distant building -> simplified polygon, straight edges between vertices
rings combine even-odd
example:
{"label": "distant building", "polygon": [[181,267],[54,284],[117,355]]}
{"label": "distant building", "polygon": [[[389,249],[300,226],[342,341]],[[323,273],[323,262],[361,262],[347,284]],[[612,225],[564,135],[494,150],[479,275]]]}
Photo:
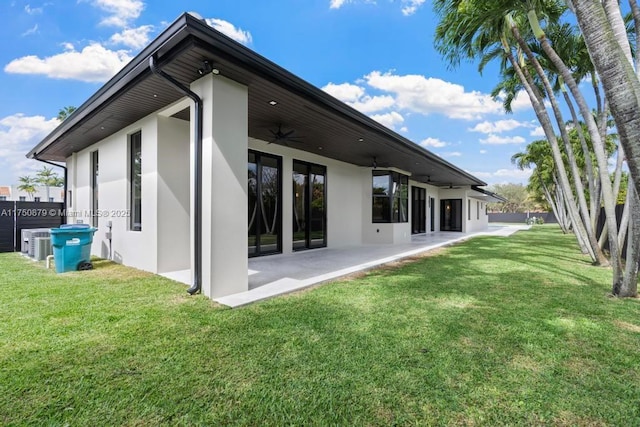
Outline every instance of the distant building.
{"label": "distant building", "polygon": [[47,197],[47,188],[44,186],[36,186],[36,192],[31,195],[18,189],[18,185],[13,185],[11,186],[0,186],[0,201],[22,201],[45,202],[63,202],[64,195],[64,191],[62,187],[49,187],[49,193]]}

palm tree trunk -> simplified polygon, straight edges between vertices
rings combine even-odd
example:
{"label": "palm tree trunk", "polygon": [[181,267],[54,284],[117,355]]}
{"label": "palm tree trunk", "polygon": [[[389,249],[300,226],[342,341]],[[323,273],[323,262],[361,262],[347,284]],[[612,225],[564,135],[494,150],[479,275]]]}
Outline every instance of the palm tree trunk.
{"label": "palm tree trunk", "polygon": [[621,284],[623,271],[621,259],[617,241],[618,227],[615,215],[615,201],[608,172],[608,164],[604,147],[599,130],[585,99],[580,90],[570,70],[551,46],[546,36],[540,27],[535,10],[530,10],[528,14],[530,24],[544,51],[560,73],[568,86],[577,104],[585,122],[590,135],[599,170],[602,194],[606,217],[606,223],[608,230],[610,260],[613,271],[612,288],[617,289]]}
{"label": "palm tree trunk", "polygon": [[[564,165],[564,161],[550,119],[544,106],[539,99],[531,99],[534,109],[551,147],[554,160],[558,173],[559,181],[567,200],[567,204],[572,207],[571,218],[577,232],[581,232],[584,241],[588,242],[589,252],[593,260],[597,265],[608,266],[609,264],[603,252],[601,251],[592,229],[590,227],[590,222],[588,212],[581,218],[575,201],[567,172]],[[526,43],[522,38],[516,25],[511,26],[513,35],[527,55],[536,69],[540,78],[548,84],[543,70]],[[585,211],[586,205],[584,198],[584,190],[580,191],[576,191],[579,195],[581,210]],[[547,96],[553,96],[552,91],[549,86]],[[531,82],[527,82],[527,86],[533,86]],[[554,105],[555,97],[552,103],[552,107]],[[559,112],[554,111],[554,113],[559,114]],[[582,196],[580,200],[580,192]],[[573,162],[575,165],[575,158]]]}
{"label": "palm tree trunk", "polygon": [[629,190],[630,197],[628,199],[632,218],[629,222],[626,262],[624,278],[618,293],[613,294],[623,297],[637,297],[638,273],[638,265],[640,261],[640,205],[637,194],[631,186]]}
{"label": "palm tree trunk", "polygon": [[638,112],[640,108],[640,82],[614,34],[601,3],[591,0],[572,0],[577,19],[594,65],[601,79],[606,96],[620,136],[621,143],[627,156],[628,165],[636,191],[640,191],[640,116]]}
{"label": "palm tree trunk", "polygon": [[596,188],[593,167],[591,160],[591,153],[587,144],[583,129],[579,120],[572,101],[566,90],[564,83],[561,90],[566,103],[569,109],[576,131],[578,135],[585,161],[585,170],[588,188],[590,203],[590,209],[591,227],[594,233],[596,228],[598,215],[600,207],[597,203],[599,199],[596,194],[595,189]]}
{"label": "palm tree trunk", "polygon": [[[629,3],[634,23],[635,33],[635,39],[636,41],[640,40],[640,8],[639,8],[636,0],[629,0]],[[635,58],[635,69],[640,71],[640,56],[636,55]]]}

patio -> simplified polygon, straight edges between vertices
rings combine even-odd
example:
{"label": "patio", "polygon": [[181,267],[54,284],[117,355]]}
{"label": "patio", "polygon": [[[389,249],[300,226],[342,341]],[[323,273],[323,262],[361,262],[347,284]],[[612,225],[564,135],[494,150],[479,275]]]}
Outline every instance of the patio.
{"label": "patio", "polygon": [[[448,232],[438,232],[413,236],[411,243],[399,245],[369,245],[331,249],[324,248],[288,254],[249,258],[249,291],[214,299],[220,303],[233,308],[299,290],[348,275],[435,249],[478,236],[501,236],[506,237],[518,231],[529,229],[527,225],[502,225],[492,224],[487,231],[470,233]],[[190,283],[190,270],[161,274],[166,277],[186,284]]]}

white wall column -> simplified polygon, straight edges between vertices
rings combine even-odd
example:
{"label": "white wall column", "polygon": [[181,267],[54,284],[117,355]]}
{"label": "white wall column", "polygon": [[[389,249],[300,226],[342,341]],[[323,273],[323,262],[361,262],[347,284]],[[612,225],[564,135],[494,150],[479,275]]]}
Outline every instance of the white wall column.
{"label": "white wall column", "polygon": [[[202,98],[204,110],[203,118],[202,219],[202,292],[211,299],[248,290],[247,219],[247,161],[248,139],[248,87],[221,76],[209,75],[198,80],[191,85],[191,89]],[[192,108],[192,124],[194,124]]]}

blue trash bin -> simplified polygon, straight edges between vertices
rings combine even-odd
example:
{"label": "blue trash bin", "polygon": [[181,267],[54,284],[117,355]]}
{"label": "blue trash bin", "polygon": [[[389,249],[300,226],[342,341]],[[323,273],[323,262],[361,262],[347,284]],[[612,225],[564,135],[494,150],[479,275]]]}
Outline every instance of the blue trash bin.
{"label": "blue trash bin", "polygon": [[94,234],[97,229],[91,227],[87,224],[67,224],[57,228],[50,229],[56,273],[61,273],[78,270],[81,266],[85,268],[88,263],[90,266],[90,256],[91,246]]}

